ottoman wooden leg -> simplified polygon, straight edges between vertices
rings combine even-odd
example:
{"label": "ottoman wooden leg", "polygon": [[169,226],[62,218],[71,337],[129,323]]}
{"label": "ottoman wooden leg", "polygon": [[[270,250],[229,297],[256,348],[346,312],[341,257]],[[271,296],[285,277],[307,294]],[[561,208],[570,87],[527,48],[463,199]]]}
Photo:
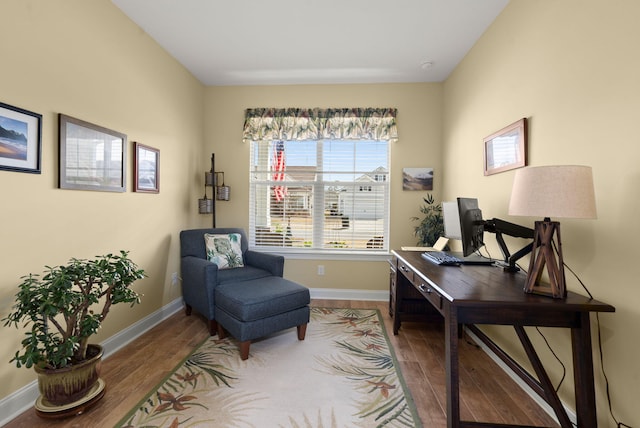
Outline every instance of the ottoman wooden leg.
{"label": "ottoman wooden leg", "polygon": [[218,324],[215,320],[209,320],[208,323],[208,328],[210,336],[214,336],[216,333],[217,331],[219,334],[219,330],[220,328]]}
{"label": "ottoman wooden leg", "polygon": [[305,338],[307,326],[306,322],[305,324],[304,324],[297,326],[297,331],[299,341],[300,340],[304,340]]}
{"label": "ottoman wooden leg", "polygon": [[225,330],[221,324],[217,323],[217,330],[218,338],[220,339],[224,339],[226,336]]}
{"label": "ottoman wooden leg", "polygon": [[239,343],[240,350],[241,360],[245,360],[248,359],[250,346],[251,342],[252,341],[248,340]]}

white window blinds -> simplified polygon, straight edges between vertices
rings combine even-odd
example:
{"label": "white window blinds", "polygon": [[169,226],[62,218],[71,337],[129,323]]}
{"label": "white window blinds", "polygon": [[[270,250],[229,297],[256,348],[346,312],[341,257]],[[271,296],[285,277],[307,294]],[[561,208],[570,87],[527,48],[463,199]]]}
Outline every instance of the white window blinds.
{"label": "white window blinds", "polygon": [[272,250],[276,247],[285,252],[375,252],[388,251],[389,184],[389,142],[384,140],[308,140],[298,141],[276,140],[251,141],[250,190],[250,224],[249,237],[251,247]]}

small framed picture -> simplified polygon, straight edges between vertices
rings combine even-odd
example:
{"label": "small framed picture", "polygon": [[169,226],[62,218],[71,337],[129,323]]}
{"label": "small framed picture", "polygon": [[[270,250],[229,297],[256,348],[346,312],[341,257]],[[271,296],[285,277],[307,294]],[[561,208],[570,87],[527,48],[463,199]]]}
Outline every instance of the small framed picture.
{"label": "small framed picture", "polygon": [[18,172],[41,174],[41,161],[42,115],[5,104],[0,102],[0,169]]}
{"label": "small framed picture", "polygon": [[59,143],[60,147],[59,170],[59,187],[65,189],[105,191],[114,192],[124,192],[126,188],[126,176],[125,172],[127,135],[59,113]]}
{"label": "small framed picture", "polygon": [[134,141],[134,192],[159,193],[159,168],[160,162],[159,158],[160,154],[159,150]]}
{"label": "small framed picture", "polygon": [[403,168],[403,190],[433,190],[433,168],[424,167],[426,168]]}
{"label": "small framed picture", "polygon": [[526,166],[527,164],[527,119],[523,118],[490,135],[484,139],[484,175],[486,176]]}

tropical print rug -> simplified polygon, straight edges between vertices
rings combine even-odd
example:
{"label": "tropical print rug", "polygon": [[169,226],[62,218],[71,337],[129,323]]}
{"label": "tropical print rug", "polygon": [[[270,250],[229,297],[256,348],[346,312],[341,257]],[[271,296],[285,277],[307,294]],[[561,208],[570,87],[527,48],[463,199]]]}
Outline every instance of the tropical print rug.
{"label": "tropical print rug", "polygon": [[119,422],[118,427],[221,427],[256,428],[271,427],[302,428],[383,427],[422,427],[414,404],[400,372],[378,310],[312,308],[305,341],[298,341],[295,327],[252,343],[249,359],[241,361],[237,344],[233,339],[219,340],[215,337],[208,338],[153,391]]}

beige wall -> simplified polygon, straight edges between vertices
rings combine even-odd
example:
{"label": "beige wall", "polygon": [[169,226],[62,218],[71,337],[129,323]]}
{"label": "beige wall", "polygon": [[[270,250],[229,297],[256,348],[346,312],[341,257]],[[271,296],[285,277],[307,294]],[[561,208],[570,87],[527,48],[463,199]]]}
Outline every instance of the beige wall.
{"label": "beige wall", "polygon": [[[391,145],[391,247],[416,244],[412,231],[416,224],[410,221],[411,217],[420,215],[419,208],[427,192],[402,191],[401,173],[403,167],[433,167],[435,175],[434,196],[439,197],[442,188],[441,143],[442,84],[383,84],[379,85],[354,85],[211,87],[207,88],[206,103],[206,125],[207,147],[216,154],[216,169],[225,172],[225,183],[231,186],[231,201],[217,203],[218,210],[217,221],[218,226],[239,226],[248,228],[249,164],[249,145],[242,142],[242,131],[245,109],[255,107],[394,107],[398,109],[398,123],[399,141]],[[324,260],[297,260],[289,259],[285,265],[285,276],[314,288],[388,290],[388,264],[384,261]],[[317,276],[317,267],[320,263],[325,266],[325,276]]]}
{"label": "beige wall", "polygon": [[[3,18],[0,27],[0,102],[42,114],[42,173],[38,175],[5,171],[0,171],[0,193],[2,197],[0,212],[0,318],[7,314],[21,276],[41,272],[44,266],[63,263],[72,257],[87,258],[124,249],[148,273],[149,278],[138,282],[134,288],[144,294],[141,305],[131,309],[126,305],[114,307],[97,339],[102,341],[180,296],[179,287],[171,287],[171,272],[179,272],[177,236],[179,230],[200,220],[196,214],[196,197],[189,192],[202,168],[204,90],[202,85],[127,18],[109,0],[67,0],[43,1],[3,0],[0,9]],[[127,134],[129,141],[127,156],[127,193],[112,193],[57,189],[58,152],[57,113],[64,113]],[[160,149],[160,194],[132,193],[132,140]],[[0,400],[34,379],[33,370],[19,369],[8,362],[18,348],[22,333],[14,329],[0,327],[2,346],[0,350]]]}
{"label": "beige wall", "polygon": [[[476,196],[486,217],[497,217],[529,226],[535,219],[507,216],[513,171],[484,178],[482,168],[482,138],[522,117],[530,119],[529,145],[530,165],[581,164],[593,166],[598,214],[598,220],[561,220],[564,260],[580,276],[595,298],[614,305],[617,313],[600,315],[605,369],[610,381],[614,412],[620,420],[635,426],[640,422],[638,383],[640,379],[640,345],[637,340],[640,323],[640,291],[634,269],[638,254],[637,243],[640,238],[640,203],[637,197],[640,178],[640,142],[635,128],[640,107],[640,55],[638,51],[640,4],[634,0],[608,2],[568,0],[559,2],[513,0],[444,84],[444,145],[445,197]],[[569,333],[544,329],[545,334],[564,363],[571,367]],[[599,426],[615,426],[608,415],[603,377],[596,362]],[[556,384],[561,377],[560,367],[547,350],[536,332],[531,331]],[[515,355],[525,358],[515,343],[515,336],[510,329],[491,329],[493,336],[500,339]],[[564,401],[571,403],[572,378],[570,373],[561,390]],[[576,279],[567,271],[568,289],[585,294]],[[491,253],[500,254],[496,246],[491,245]]]}

